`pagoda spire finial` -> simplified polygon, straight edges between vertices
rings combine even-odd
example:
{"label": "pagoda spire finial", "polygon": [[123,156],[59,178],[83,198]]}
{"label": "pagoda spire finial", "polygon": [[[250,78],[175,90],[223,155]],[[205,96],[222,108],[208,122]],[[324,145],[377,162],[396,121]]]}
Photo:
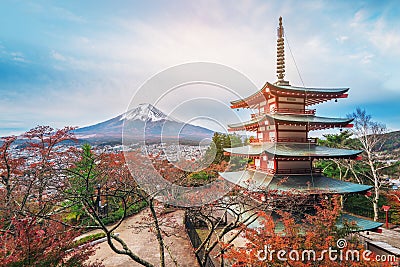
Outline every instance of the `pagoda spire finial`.
{"label": "pagoda spire finial", "polygon": [[282,25],[282,17],[280,17],[279,20],[279,26],[277,29],[277,33],[278,37],[277,42],[277,75],[278,79],[277,84],[290,84],[286,81],[284,81],[285,73],[285,64],[284,43],[284,29]]}

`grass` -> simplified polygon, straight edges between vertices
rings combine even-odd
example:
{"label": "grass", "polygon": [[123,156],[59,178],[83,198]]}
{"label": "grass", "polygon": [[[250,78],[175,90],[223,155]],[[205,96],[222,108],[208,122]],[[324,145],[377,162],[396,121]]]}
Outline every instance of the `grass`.
{"label": "grass", "polygon": [[96,240],[100,239],[106,236],[107,235],[103,232],[99,232],[101,233],[97,233],[89,235],[88,235],[79,239],[75,242],[75,246],[79,246],[90,242]]}

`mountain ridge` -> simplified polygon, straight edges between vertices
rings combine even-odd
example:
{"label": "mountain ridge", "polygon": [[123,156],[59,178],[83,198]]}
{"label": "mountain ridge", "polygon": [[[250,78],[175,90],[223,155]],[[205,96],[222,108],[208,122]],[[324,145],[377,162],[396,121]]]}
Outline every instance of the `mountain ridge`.
{"label": "mountain ridge", "polygon": [[122,114],[108,120],[99,123],[74,130],[76,137],[80,140],[95,144],[102,143],[117,143],[128,142],[137,142],[156,143],[166,141],[170,142],[175,141],[186,143],[197,143],[205,139],[211,139],[214,132],[206,128],[184,123],[168,116],[152,105],[147,103],[143,103],[132,109]]}

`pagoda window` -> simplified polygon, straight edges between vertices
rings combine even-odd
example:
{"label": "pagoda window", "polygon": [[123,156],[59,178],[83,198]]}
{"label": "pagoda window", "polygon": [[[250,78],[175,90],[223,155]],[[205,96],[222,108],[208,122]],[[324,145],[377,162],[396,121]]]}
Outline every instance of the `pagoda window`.
{"label": "pagoda window", "polygon": [[259,130],[262,131],[266,131],[266,127],[265,126],[261,126],[260,128],[259,126]]}
{"label": "pagoda window", "polygon": [[255,167],[256,169],[260,169],[260,160],[261,159],[257,158],[253,161],[255,162]]}
{"label": "pagoda window", "polygon": [[274,141],[276,137],[275,131],[271,131],[270,133],[269,131],[269,136],[270,142],[274,142]]}
{"label": "pagoda window", "polygon": [[269,169],[275,169],[275,167],[274,160],[268,160],[267,167]]}
{"label": "pagoda window", "polygon": [[304,104],[304,98],[300,98],[288,97],[280,97],[278,98],[279,102],[285,102],[296,103],[300,103]]}
{"label": "pagoda window", "polygon": [[274,97],[271,98],[267,100],[269,101],[267,101],[269,106],[274,103],[276,102],[276,98]]}
{"label": "pagoda window", "polygon": [[275,112],[276,108],[276,104],[274,103],[269,106],[269,110],[271,113]]}
{"label": "pagoda window", "polygon": [[259,113],[264,113],[267,105],[267,103],[268,102],[264,101],[260,103],[259,109]]}
{"label": "pagoda window", "polygon": [[265,154],[263,157],[262,155],[262,159],[260,165],[261,170],[263,170],[263,171],[267,169],[267,157]]}
{"label": "pagoda window", "polygon": [[263,133],[262,132],[258,132],[257,137],[259,140],[263,140]]}

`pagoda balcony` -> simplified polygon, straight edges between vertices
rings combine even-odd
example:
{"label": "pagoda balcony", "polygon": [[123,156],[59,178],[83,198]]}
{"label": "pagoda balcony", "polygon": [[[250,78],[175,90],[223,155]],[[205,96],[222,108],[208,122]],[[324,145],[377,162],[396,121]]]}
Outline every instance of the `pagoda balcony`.
{"label": "pagoda balcony", "polygon": [[274,172],[276,174],[282,175],[289,174],[312,174],[321,175],[322,173],[322,169],[320,168],[294,168],[292,169],[279,169]]}
{"label": "pagoda balcony", "polygon": [[317,144],[318,138],[310,138],[292,137],[283,137],[277,138],[271,137],[270,140],[270,142],[274,142],[281,143],[279,142],[296,143],[304,143]]}
{"label": "pagoda balcony", "polygon": [[323,171],[321,168],[300,168],[284,169],[280,169],[276,170],[272,169],[257,167],[253,165],[249,165],[246,169],[254,171],[265,172],[266,174],[273,175],[275,174],[280,175],[293,175],[297,174],[300,175],[309,174],[318,175],[322,175]]}
{"label": "pagoda balcony", "polygon": [[248,168],[246,169],[254,171],[264,172],[268,174],[273,175],[275,172],[275,170],[266,168],[264,167],[265,168],[259,167],[254,166],[256,165],[250,165],[246,167]]}
{"label": "pagoda balcony", "polygon": [[316,111],[316,109],[302,109],[284,108],[273,108],[271,111],[271,113],[277,113],[290,114],[294,114],[311,115],[315,115]]}

